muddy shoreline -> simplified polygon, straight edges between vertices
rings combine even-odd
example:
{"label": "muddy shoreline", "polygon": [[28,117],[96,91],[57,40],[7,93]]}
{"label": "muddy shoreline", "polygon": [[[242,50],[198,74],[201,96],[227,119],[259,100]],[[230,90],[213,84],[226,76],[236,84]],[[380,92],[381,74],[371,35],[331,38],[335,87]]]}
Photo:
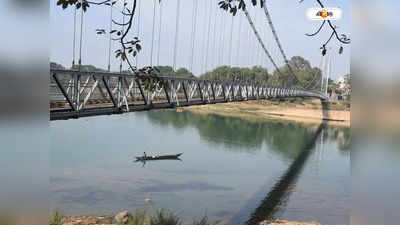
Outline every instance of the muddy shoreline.
{"label": "muddy shoreline", "polygon": [[179,108],[178,111],[186,110],[194,113],[207,114],[216,114],[225,116],[238,117],[245,119],[252,120],[257,118],[286,120],[309,124],[321,123],[319,122],[324,121],[329,125],[350,127],[350,108],[345,102],[335,101],[330,101],[322,103],[317,99],[296,99],[294,100],[286,100],[282,101],[278,100],[273,101],[269,100],[257,100],[242,102],[235,102],[220,104],[202,105]]}

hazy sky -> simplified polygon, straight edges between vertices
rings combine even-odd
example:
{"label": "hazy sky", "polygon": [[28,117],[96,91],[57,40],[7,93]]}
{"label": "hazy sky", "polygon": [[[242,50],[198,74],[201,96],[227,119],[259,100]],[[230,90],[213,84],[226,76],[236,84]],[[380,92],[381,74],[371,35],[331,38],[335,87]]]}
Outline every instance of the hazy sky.
{"label": "hazy sky", "polygon": [[[256,42],[254,34],[249,32],[249,24],[243,13],[239,13],[234,19],[233,31],[231,28],[232,16],[217,7],[219,0],[198,0],[198,6],[195,38],[193,72],[198,75],[205,70],[210,70],[221,64],[240,66],[262,65],[272,71],[272,66],[266,56],[262,54],[260,45]],[[313,66],[319,66],[321,59],[320,46],[331,35],[327,25],[318,37],[307,37],[304,33],[313,33],[319,26],[320,22],[307,20],[305,12],[308,8],[317,6],[314,0],[305,0],[302,4],[292,0],[269,0],[268,5],[274,24],[283,47],[288,57],[299,55],[309,60]],[[98,67],[107,68],[108,62],[108,35],[96,35],[96,28],[109,29],[110,17],[110,8],[103,6],[97,7],[92,5],[84,17],[82,55],[82,64],[92,64]],[[71,65],[73,52],[73,8],[63,10],[56,5],[56,1],[50,1],[50,31],[51,43],[50,60],[69,66]],[[155,32],[153,50],[153,65],[157,65],[158,51],[158,30],[160,10],[160,5],[157,0],[141,0],[140,33],[139,37],[142,41],[143,49],[139,56],[139,67],[150,65],[153,16],[153,7],[156,3]],[[177,0],[163,0],[161,4],[162,12],[162,21],[160,53],[160,65],[173,65],[174,44],[177,9]],[[192,52],[191,41],[193,10],[195,0],[181,0],[177,52],[177,68],[183,67],[190,68],[190,58]],[[252,18],[274,60],[282,67],[283,60],[276,45],[262,9],[248,6]],[[340,55],[337,54],[339,46],[337,40],[332,40],[331,44],[334,55],[332,76],[336,79],[350,71],[350,46],[345,46],[344,54]],[[342,20],[333,22],[339,26],[338,32],[348,34],[351,39],[350,28],[349,1],[330,0],[325,3],[326,7],[340,7],[344,11]],[[78,12],[77,40],[76,55],[79,56],[80,12]],[[119,67],[119,61],[112,57],[111,62],[111,68],[116,71]],[[122,16],[115,8],[113,19],[122,21]],[[136,25],[130,36],[136,36],[138,30]],[[113,43],[112,50],[117,49],[119,43]],[[230,40],[232,34],[232,48],[230,48]]]}

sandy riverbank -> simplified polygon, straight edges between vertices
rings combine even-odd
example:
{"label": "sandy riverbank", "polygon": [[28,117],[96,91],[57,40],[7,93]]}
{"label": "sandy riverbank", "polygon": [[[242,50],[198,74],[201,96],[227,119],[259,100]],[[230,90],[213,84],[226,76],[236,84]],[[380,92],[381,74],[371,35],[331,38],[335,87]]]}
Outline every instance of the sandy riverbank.
{"label": "sandy riverbank", "polygon": [[187,110],[195,113],[208,114],[217,114],[227,116],[239,117],[249,119],[253,117],[258,118],[268,118],[288,120],[304,123],[319,123],[323,120],[331,125],[342,126],[350,126],[350,112],[349,103],[338,101],[330,101],[322,103],[317,99],[290,99],[288,100],[259,100],[240,102],[234,102],[219,104],[200,105],[187,107],[177,110]]}
{"label": "sandy riverbank", "polygon": [[[68,217],[64,217],[59,225],[118,225],[118,224],[115,219],[111,216],[70,216]],[[280,220],[277,220],[273,221],[263,221],[258,224],[261,225],[321,225],[320,223],[314,222],[302,222],[292,221]],[[121,224],[125,224],[122,222],[118,223]],[[213,224],[215,223],[211,223],[209,224]]]}

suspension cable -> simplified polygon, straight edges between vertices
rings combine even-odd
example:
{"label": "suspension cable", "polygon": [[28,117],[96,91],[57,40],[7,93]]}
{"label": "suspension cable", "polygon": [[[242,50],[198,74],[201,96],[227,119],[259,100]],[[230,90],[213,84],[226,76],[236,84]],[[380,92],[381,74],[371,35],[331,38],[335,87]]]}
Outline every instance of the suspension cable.
{"label": "suspension cable", "polygon": [[[123,65],[123,61],[121,56],[120,60],[120,64],[119,69],[120,69],[120,73],[122,73]],[[122,17],[123,21],[123,24],[122,29],[124,34],[125,30],[125,14],[123,14],[123,19]],[[126,0],[124,0],[123,3],[123,12],[125,11],[126,5],[125,7]]]}
{"label": "suspension cable", "polygon": [[[255,64],[253,64],[255,60],[254,61],[255,55],[255,53],[257,49],[256,38],[253,39],[255,39],[254,43],[252,40],[251,51],[251,58],[250,56],[251,62],[252,67]],[[255,19],[257,16],[257,11],[255,11]],[[249,25],[251,26],[250,23]]]}
{"label": "suspension cable", "polygon": [[[138,26],[137,34],[138,39],[140,35],[141,20],[140,22],[141,14],[141,0],[138,0],[138,23],[137,28]],[[136,55],[136,69],[138,69],[139,59],[139,55],[140,54]]]}
{"label": "suspension cable", "polygon": [[225,31],[225,23],[226,18],[222,12],[221,14],[221,21],[220,38],[220,44],[218,54],[218,65],[220,65],[220,67],[223,63],[223,52]]}
{"label": "suspension cable", "polygon": [[290,65],[285,53],[283,50],[281,43],[279,39],[275,28],[272,22],[272,20],[269,12],[267,8],[266,1],[263,6],[264,12],[265,15],[267,19],[272,32],[279,49],[285,62],[285,63],[287,66],[293,79],[294,79],[296,83],[300,85],[300,83],[298,79]]}
{"label": "suspension cable", "polygon": [[[83,33],[83,24],[84,14],[83,7],[81,7],[81,20],[80,37],[80,41],[79,58],[79,71],[81,70],[82,60],[82,49]],[[80,2],[83,3],[83,0]]]}
{"label": "suspension cable", "polygon": [[73,56],[72,65],[72,69],[74,69],[75,65],[75,61],[76,55],[75,57],[76,47],[76,27],[77,13],[77,9],[75,5],[74,10],[74,21],[73,38]]}
{"label": "suspension cable", "polygon": [[108,72],[110,72],[111,68],[111,50],[112,34],[111,34],[113,22],[112,19],[113,21],[113,4],[110,4],[110,17],[109,34],[109,41],[108,45],[109,43],[108,50]]}
{"label": "suspension cable", "polygon": [[180,0],[177,0],[177,13],[176,20],[175,37],[174,49],[173,62],[173,68],[175,72],[176,70],[176,62],[177,54],[178,42],[179,26],[180,9]]}
{"label": "suspension cable", "polygon": [[328,84],[329,70],[329,69],[330,53],[330,51],[327,55],[326,64],[326,68],[325,72],[326,76],[324,85],[323,89],[323,93],[326,93],[327,88]]}
{"label": "suspension cable", "polygon": [[233,34],[234,20],[234,16],[232,16],[231,23],[231,30],[229,44],[229,61],[228,61],[230,66],[232,66],[232,50]]}
{"label": "suspension cable", "polygon": [[[255,65],[258,66],[259,66],[260,58],[262,51],[260,47],[258,45],[257,48],[255,60]],[[258,14],[256,18],[255,19],[255,23],[258,23],[260,21],[261,15],[262,14]],[[262,26],[260,30],[259,28],[260,36],[260,37],[263,41],[262,36],[263,38],[262,30]]]}
{"label": "suspension cable", "polygon": [[259,35],[259,34],[256,29],[252,20],[246,8],[245,7],[244,11],[247,19],[258,41],[261,45],[264,51],[275,68],[277,72],[281,74],[281,73],[278,67],[268,51],[265,46]]}
{"label": "suspension cable", "polygon": [[[251,49],[254,42],[252,41],[251,40],[251,31],[250,26],[251,25],[247,26],[247,34],[248,46],[247,46],[250,53],[252,55]],[[248,66],[250,69],[251,65],[251,59],[250,55],[247,55],[248,62]]]}
{"label": "suspension cable", "polygon": [[[236,64],[239,68],[241,66],[239,65],[244,63],[240,63],[239,64],[239,60],[241,45],[241,37],[242,33],[241,35],[242,25],[242,18],[239,16],[238,15],[239,23],[238,40],[237,52],[236,57]],[[244,79],[244,71],[242,67],[241,69],[241,81],[245,80]]]}
{"label": "suspension cable", "polygon": [[203,30],[202,46],[201,53],[201,74],[204,74],[205,60],[205,51],[206,37],[207,21],[206,19],[210,17],[208,15],[207,17],[208,8],[208,4],[207,6],[208,1],[203,1],[205,2],[204,15],[205,20]]}
{"label": "suspension cable", "polygon": [[334,55],[331,52],[329,55],[329,62],[328,67],[329,65],[328,69],[329,68],[327,75],[326,87],[325,92],[325,93],[327,97],[328,93],[329,80],[331,76],[332,72],[332,63]]}
{"label": "suspension cable", "polygon": [[[261,25],[261,31],[263,39],[264,41],[265,39],[265,34],[266,34],[265,30],[265,26],[262,25],[262,22]],[[263,57],[263,55],[261,49],[260,52],[260,56],[259,58],[260,62],[260,66],[263,67],[263,60],[264,62]],[[261,19],[259,20],[261,21]]]}
{"label": "suspension cable", "polygon": [[317,73],[322,70],[319,68],[322,68],[323,60],[324,56],[322,56],[320,62],[318,69],[315,73],[314,72],[313,78],[305,88],[306,89],[315,89],[315,87],[317,83],[315,82],[318,77],[317,74]]}
{"label": "suspension cable", "polygon": [[163,1],[159,2],[159,8],[160,6],[159,13],[159,25],[158,42],[157,59],[157,65],[160,66],[160,56],[161,42],[161,38],[162,22],[162,2]]}
{"label": "suspension cable", "polygon": [[216,30],[218,18],[218,8],[216,8],[214,17],[215,17],[214,23],[213,36],[213,48],[212,46],[213,53],[213,57],[211,58],[215,59],[211,61],[217,62],[216,55],[217,55],[215,51],[216,51],[216,34],[217,30]]}
{"label": "suspension cable", "polygon": [[190,72],[194,73],[193,72],[194,54],[195,40],[196,29],[197,21],[197,16],[198,0],[194,0],[194,3],[192,17],[192,23],[191,40],[191,45],[190,62],[190,68],[189,66]]}
{"label": "suspension cable", "polygon": [[154,0],[153,3],[154,3],[153,8],[153,16],[152,33],[151,47],[150,58],[150,66],[153,66],[153,56],[154,42],[155,26],[155,21],[156,17],[155,19],[156,13],[156,1],[158,0]]}
{"label": "suspension cable", "polygon": [[323,67],[321,77],[321,86],[320,91],[323,92],[324,84],[324,76],[326,72],[327,68],[326,69],[327,61],[327,55],[323,56]]}
{"label": "suspension cable", "polygon": [[239,18],[239,25],[238,40],[237,52],[236,59],[236,63],[239,67],[239,57],[240,51],[241,41],[241,37],[242,21],[240,17]]}
{"label": "suspension cable", "polygon": [[210,8],[209,13],[210,11],[209,20],[208,27],[207,42],[205,58],[205,72],[207,72],[208,64],[208,58],[209,44],[210,40],[211,24],[211,20],[212,8],[213,10],[212,4],[211,4],[213,0],[211,0],[210,4]]}

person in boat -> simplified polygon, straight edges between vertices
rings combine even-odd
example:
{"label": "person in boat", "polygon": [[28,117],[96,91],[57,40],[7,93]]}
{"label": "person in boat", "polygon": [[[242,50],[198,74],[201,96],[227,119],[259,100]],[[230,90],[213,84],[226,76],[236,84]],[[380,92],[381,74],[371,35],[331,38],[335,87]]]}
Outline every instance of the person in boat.
{"label": "person in boat", "polygon": [[146,159],[147,157],[146,152],[144,152],[143,158]]}

